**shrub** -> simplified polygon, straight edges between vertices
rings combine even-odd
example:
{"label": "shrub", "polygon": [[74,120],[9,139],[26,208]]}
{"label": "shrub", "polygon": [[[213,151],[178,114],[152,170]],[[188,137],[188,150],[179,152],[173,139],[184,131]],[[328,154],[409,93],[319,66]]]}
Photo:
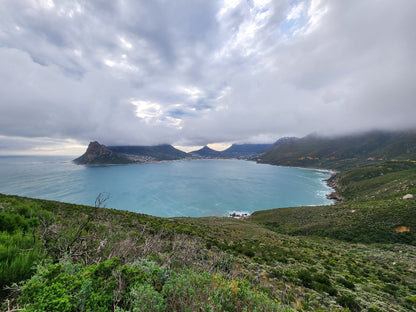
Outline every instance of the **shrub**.
{"label": "shrub", "polygon": [[357,312],[361,311],[361,307],[360,306],[353,295],[351,294],[344,294],[346,295],[342,295],[336,298],[336,302],[342,306],[347,308],[351,310],[353,312]]}
{"label": "shrub", "polygon": [[355,284],[351,281],[341,277],[342,278],[338,278],[336,281],[341,284],[345,287],[351,289],[351,290],[355,290]]}
{"label": "shrub", "polygon": [[298,272],[297,277],[300,279],[303,286],[310,288],[312,287],[313,278],[311,272],[307,270],[302,270]]}
{"label": "shrub", "polygon": [[159,267],[153,263],[144,261],[131,265],[121,265],[119,259],[115,258],[96,265],[85,266],[77,265],[68,262],[55,264],[38,268],[38,273],[29,280],[23,288],[23,292],[18,301],[24,305],[27,311],[94,311],[101,312],[113,310],[134,312],[147,311],[224,311],[234,312],[247,311],[283,311],[279,304],[267,296],[265,292],[252,288],[249,282],[236,279],[226,279],[219,274],[197,273],[191,270],[179,273]]}
{"label": "shrub", "polygon": [[131,312],[152,312],[165,311],[166,307],[164,298],[161,293],[157,292],[150,284],[142,284],[138,283],[132,287],[129,294],[129,299],[131,307]]}
{"label": "shrub", "polygon": [[[43,258],[44,254],[39,243],[33,244],[33,238],[26,236],[22,236],[19,234],[11,234],[7,232],[0,232],[0,285],[4,286],[12,284],[28,278],[34,273],[33,267],[35,262]],[[6,295],[6,291],[0,288],[0,298]]]}
{"label": "shrub", "polygon": [[191,271],[178,275],[164,286],[163,293],[167,299],[167,303],[168,311],[227,311],[231,312],[236,311],[280,311],[281,309],[278,303],[269,298],[262,292],[250,288],[250,284],[246,281],[236,280],[226,280],[219,275],[213,275],[206,273],[197,274]]}

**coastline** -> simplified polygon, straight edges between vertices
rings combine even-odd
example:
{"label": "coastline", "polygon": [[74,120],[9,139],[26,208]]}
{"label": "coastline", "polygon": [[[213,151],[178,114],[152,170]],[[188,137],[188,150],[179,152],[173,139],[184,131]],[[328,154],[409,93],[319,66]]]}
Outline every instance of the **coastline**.
{"label": "coastline", "polygon": [[334,201],[333,204],[335,204],[340,203],[344,201],[344,198],[337,193],[338,186],[337,181],[338,180],[337,175],[340,172],[335,170],[330,169],[311,167],[289,166],[282,165],[278,165],[267,163],[260,162],[255,160],[247,160],[250,161],[254,161],[258,164],[262,164],[267,165],[280,167],[295,168],[303,169],[307,170],[311,170],[327,172],[331,173],[331,176],[328,178],[323,180],[329,188],[331,188],[332,192],[328,194],[325,195],[326,198]]}
{"label": "coastline", "polygon": [[324,180],[329,187],[334,191],[326,195],[327,198],[333,200],[334,200],[334,204],[336,204],[344,202],[345,199],[340,195],[337,192],[338,187],[339,189],[338,180],[338,173],[340,172],[333,172],[331,176],[328,179]]}

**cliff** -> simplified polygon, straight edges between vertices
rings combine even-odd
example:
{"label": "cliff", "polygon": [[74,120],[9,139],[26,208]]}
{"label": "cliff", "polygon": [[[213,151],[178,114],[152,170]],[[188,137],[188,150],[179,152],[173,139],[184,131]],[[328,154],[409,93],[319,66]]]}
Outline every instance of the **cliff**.
{"label": "cliff", "polygon": [[72,161],[77,164],[92,165],[99,165],[120,164],[131,164],[136,162],[107,148],[106,146],[101,144],[96,141],[90,143],[86,152],[81,156]]}

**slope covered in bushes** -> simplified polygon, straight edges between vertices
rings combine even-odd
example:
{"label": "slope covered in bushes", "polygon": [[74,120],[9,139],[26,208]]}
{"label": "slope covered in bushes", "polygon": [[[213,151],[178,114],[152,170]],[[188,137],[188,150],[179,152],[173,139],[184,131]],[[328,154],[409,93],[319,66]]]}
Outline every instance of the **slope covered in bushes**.
{"label": "slope covered in bushes", "polygon": [[[311,237],[303,233],[287,231],[287,235],[256,220],[237,220],[230,218],[160,218],[123,211],[11,196],[0,195],[2,213],[14,213],[37,221],[24,231],[15,228],[13,235],[28,238],[38,243],[31,246],[22,244],[14,254],[19,258],[32,251],[38,252],[36,257],[28,259],[30,269],[23,275],[9,280],[2,299],[8,297],[11,308],[24,308],[28,311],[255,311],[307,311],[326,310],[375,311],[392,309],[410,311],[415,308],[416,276],[414,269],[416,248],[408,244],[358,244],[322,237],[315,231]],[[343,210],[344,205],[327,207]],[[29,208],[25,212],[16,208],[22,206]],[[3,310],[8,306],[4,300]]]}

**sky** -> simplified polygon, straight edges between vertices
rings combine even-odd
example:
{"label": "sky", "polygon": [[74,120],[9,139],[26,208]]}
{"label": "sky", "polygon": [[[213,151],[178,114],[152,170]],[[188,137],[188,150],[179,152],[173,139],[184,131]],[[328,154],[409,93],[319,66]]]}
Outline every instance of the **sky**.
{"label": "sky", "polygon": [[339,134],[376,129],[403,129],[415,127],[416,105],[416,0],[314,0],[300,1],[278,0],[174,0],[113,0],[0,0],[0,154],[80,154],[89,142],[96,140],[105,145],[139,145],[172,144],[186,148],[208,144],[220,147],[232,143],[271,143],[284,136],[303,136],[310,133]]}

